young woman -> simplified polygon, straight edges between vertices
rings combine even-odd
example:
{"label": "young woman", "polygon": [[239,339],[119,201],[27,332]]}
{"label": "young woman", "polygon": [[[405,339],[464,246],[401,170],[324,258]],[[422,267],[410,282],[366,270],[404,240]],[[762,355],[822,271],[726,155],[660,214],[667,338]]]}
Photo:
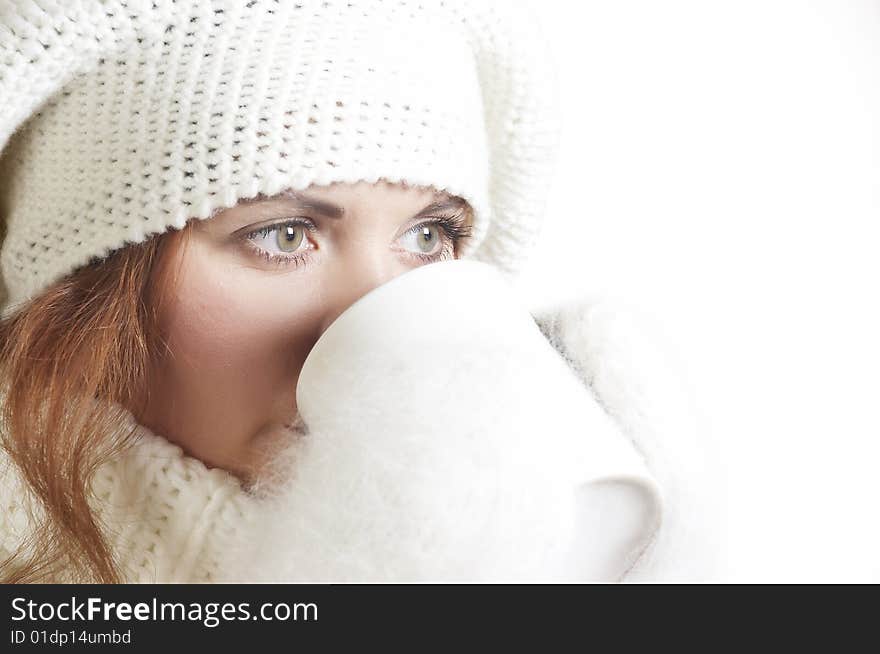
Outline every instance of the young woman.
{"label": "young woman", "polygon": [[[295,392],[301,367],[318,338],[356,299],[407,271],[447,259],[472,258],[513,274],[532,246],[556,143],[552,73],[529,14],[515,2],[456,2],[208,0],[123,2],[90,0],[61,6],[15,0],[0,11],[0,133],[4,240],[0,258],[6,295],[0,332],[4,511],[0,541],[2,578],[8,581],[211,581],[228,577],[222,554],[243,539],[258,538],[237,527],[257,506],[249,489],[296,425]],[[619,525],[606,514],[606,530],[618,529],[619,578],[656,537],[654,519]],[[599,388],[605,383],[588,349],[567,356]],[[611,378],[604,403],[611,413],[632,401]],[[546,322],[560,350],[566,329],[585,315],[575,311],[567,322]]]}

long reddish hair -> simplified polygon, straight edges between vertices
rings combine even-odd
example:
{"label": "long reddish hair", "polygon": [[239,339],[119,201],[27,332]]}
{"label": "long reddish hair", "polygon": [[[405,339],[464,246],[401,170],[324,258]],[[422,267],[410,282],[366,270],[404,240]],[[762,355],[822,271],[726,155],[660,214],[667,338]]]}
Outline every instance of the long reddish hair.
{"label": "long reddish hair", "polygon": [[130,444],[132,433],[120,433],[118,404],[131,410],[137,417],[148,401],[150,371],[165,351],[158,321],[161,304],[173,285],[173,271],[162,263],[188,229],[157,236],[141,244],[127,246],[61,280],[0,323],[0,444],[24,483],[23,497],[16,498],[27,510],[30,528],[17,550],[0,563],[0,581],[8,583],[66,581],[110,583],[123,581],[122,573],[91,502],[91,478],[98,467]]}

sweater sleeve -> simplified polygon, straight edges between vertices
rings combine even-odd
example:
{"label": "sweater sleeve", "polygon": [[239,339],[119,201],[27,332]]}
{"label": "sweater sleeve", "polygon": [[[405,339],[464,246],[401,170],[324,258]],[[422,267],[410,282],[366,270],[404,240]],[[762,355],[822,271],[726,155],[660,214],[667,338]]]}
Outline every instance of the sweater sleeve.
{"label": "sweater sleeve", "polygon": [[650,328],[647,318],[618,300],[595,298],[568,302],[561,305],[532,313],[541,330],[590,390],[624,435],[631,440],[660,486],[664,507],[661,524],[651,544],[624,577],[623,581],[690,582],[716,579],[724,541],[724,475],[720,457],[706,424],[687,390],[682,371],[673,361],[669,344]]}

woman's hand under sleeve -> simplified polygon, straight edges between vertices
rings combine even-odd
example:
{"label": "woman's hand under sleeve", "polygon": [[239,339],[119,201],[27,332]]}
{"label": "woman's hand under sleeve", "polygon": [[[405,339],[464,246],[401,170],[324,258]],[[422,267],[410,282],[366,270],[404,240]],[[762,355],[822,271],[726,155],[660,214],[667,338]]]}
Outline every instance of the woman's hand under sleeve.
{"label": "woman's hand under sleeve", "polygon": [[687,389],[680,365],[671,356],[669,343],[644,315],[618,300],[585,298],[561,303],[554,308],[532,312],[541,330],[612,418],[621,432],[637,448],[660,487],[664,506],[662,523],[651,544],[624,578],[628,581],[705,581],[717,579],[724,540],[725,509],[724,470],[707,424]]}

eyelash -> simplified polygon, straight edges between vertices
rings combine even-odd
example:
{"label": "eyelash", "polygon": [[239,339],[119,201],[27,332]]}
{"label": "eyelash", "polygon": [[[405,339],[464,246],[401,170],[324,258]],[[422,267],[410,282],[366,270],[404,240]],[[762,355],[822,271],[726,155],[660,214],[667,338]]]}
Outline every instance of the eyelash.
{"label": "eyelash", "polygon": [[[297,267],[307,261],[310,248],[292,255],[279,255],[268,252],[255,245],[252,240],[258,237],[266,237],[274,231],[290,225],[301,225],[310,232],[314,232],[318,229],[310,219],[288,219],[264,226],[243,235],[243,240],[247,242],[250,249],[263,260],[281,267],[293,265]],[[417,231],[427,225],[437,225],[452,244],[453,250],[457,247],[460,241],[471,236],[471,227],[463,224],[463,211],[452,215],[446,215],[432,216],[408,229],[405,234]],[[439,254],[429,255],[420,253],[408,252],[410,256],[424,263],[431,263],[442,259],[445,251]]]}

